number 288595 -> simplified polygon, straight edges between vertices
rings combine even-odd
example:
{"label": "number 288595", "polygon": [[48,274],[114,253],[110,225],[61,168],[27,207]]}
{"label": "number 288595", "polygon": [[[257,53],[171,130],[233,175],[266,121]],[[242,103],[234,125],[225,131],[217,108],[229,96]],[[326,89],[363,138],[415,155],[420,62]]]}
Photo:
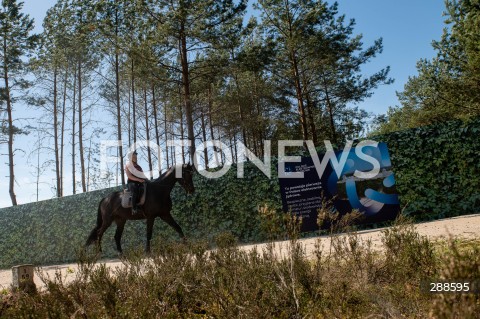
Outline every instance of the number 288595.
{"label": "number 288595", "polygon": [[434,280],[431,280],[422,282],[422,291],[429,293],[480,293],[480,280],[437,280],[439,281]]}

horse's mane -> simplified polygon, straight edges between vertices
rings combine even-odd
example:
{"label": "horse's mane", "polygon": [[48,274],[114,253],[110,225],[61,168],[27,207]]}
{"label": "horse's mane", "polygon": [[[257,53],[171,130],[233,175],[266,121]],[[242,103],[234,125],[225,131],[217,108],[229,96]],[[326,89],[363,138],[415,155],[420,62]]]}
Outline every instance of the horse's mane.
{"label": "horse's mane", "polygon": [[151,183],[158,184],[162,184],[163,181],[164,183],[165,178],[171,174],[175,171],[175,166],[172,166],[163,173],[156,179]]}

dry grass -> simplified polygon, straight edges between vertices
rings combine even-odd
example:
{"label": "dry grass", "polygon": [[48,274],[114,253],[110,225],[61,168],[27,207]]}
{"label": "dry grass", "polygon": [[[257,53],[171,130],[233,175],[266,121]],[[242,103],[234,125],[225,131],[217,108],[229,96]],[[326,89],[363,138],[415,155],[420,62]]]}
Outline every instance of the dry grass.
{"label": "dry grass", "polygon": [[[156,249],[148,259],[138,251],[129,252],[124,259],[124,266],[111,271],[103,265],[95,265],[95,257],[83,254],[79,256],[79,269],[73,282],[65,284],[60,276],[46,280],[46,288],[43,292],[23,293],[2,292],[1,297],[0,318],[403,318],[476,318],[480,312],[480,296],[476,294],[432,294],[421,291],[420,284],[423,279],[480,279],[480,241],[459,242],[453,239],[447,242],[434,243],[419,235],[409,221],[401,219],[391,228],[384,231],[382,252],[372,250],[369,242],[363,242],[353,233],[346,237],[332,236],[331,250],[325,251],[318,245],[313,257],[308,258],[297,240],[300,220],[279,216],[264,207],[265,228],[271,230],[272,240],[278,236],[288,236],[291,240],[284,258],[280,258],[272,242],[266,250],[245,252],[237,248],[235,238],[228,233],[217,236],[217,249],[210,251],[206,243],[166,243]],[[347,228],[349,223],[327,214],[322,221],[329,219],[331,233]],[[355,213],[348,218],[355,218]]]}

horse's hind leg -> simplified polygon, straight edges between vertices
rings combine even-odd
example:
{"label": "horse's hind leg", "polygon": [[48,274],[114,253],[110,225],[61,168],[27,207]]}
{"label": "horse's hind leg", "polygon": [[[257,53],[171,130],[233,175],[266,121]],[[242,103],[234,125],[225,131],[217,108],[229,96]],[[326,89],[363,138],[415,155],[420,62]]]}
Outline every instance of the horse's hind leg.
{"label": "horse's hind leg", "polygon": [[111,226],[112,222],[113,222],[111,218],[109,218],[104,220],[101,227],[98,231],[98,234],[97,245],[100,252],[102,251],[101,247],[101,243],[103,235],[107,229]]}
{"label": "horse's hind leg", "polygon": [[181,228],[176,222],[171,215],[172,214],[168,214],[164,216],[160,216],[163,221],[164,221],[173,228],[174,228],[177,233],[179,234],[182,239],[185,239],[185,236]]}
{"label": "horse's hind leg", "polygon": [[123,252],[121,245],[121,239],[124,228],[126,221],[125,219],[117,219],[115,221],[117,225],[116,231],[114,236],[116,244],[117,250],[121,255]]}

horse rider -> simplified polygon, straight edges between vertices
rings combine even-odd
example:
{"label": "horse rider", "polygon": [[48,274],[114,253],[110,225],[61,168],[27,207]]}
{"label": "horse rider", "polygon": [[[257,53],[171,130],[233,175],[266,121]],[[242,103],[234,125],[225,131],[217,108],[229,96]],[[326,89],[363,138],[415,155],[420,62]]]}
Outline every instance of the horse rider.
{"label": "horse rider", "polygon": [[128,160],[125,166],[125,171],[128,178],[127,182],[127,186],[129,190],[132,194],[132,214],[137,214],[137,205],[139,189],[141,187],[143,187],[143,182],[148,179],[144,174],[142,168],[137,162],[137,152],[133,151],[128,154]]}

